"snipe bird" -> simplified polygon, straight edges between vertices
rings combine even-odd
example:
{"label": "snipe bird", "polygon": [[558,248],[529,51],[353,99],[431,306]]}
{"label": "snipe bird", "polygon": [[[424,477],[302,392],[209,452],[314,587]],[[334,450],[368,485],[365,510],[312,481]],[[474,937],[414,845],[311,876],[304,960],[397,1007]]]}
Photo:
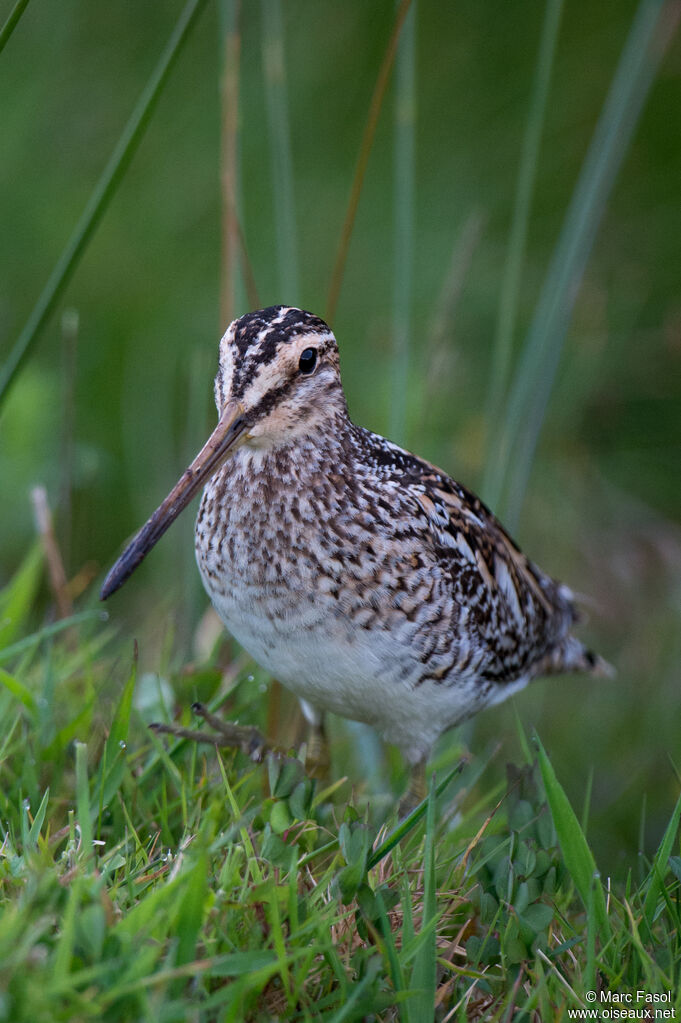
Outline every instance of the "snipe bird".
{"label": "snipe bird", "polygon": [[570,672],[608,673],[608,666],[571,633],[578,616],[572,591],[543,572],[524,555],[481,500],[439,468],[350,421],[342,385],[336,339],[324,320],[299,309],[275,305],[232,321],[221,341],[214,393],[220,420],[204,447],[111,570],[102,588],[102,600],[120,587],[204,483],[196,524],[196,555],[203,583],[222,621],[247,652],[300,698],[307,719],[318,727],[324,710],[373,725],[419,771],[441,733],[486,707],[502,701],[539,676]]}

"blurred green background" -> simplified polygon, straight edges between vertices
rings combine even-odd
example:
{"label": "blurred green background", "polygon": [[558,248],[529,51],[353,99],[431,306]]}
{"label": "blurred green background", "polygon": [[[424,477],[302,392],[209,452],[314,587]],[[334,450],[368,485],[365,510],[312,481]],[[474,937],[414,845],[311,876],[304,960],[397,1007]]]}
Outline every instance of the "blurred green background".
{"label": "blurred green background", "polygon": [[[678,790],[681,761],[681,485],[681,45],[676,37],[664,58],[606,211],[576,304],[516,536],[530,557],[589,597],[588,638],[619,670],[614,683],[568,678],[539,683],[512,701],[481,716],[465,733],[475,753],[501,742],[497,765],[518,757],[515,712],[528,732],[536,726],[566,789],[579,809],[593,777],[589,833],[603,871],[616,873],[640,846],[659,840]],[[220,9],[209,3],[178,62],[139,149],[61,303],[0,413],[0,586],[14,571],[34,538],[28,488],[46,483],[70,577],[92,562],[101,573],[168,490],[215,422],[212,394],[220,321],[220,95],[222,36]],[[507,250],[517,175],[544,9],[541,3],[420,2],[416,20],[415,205],[410,277],[413,300],[406,423],[399,440],[474,488],[482,487],[485,456],[485,410],[500,289]],[[8,353],[82,209],[180,13],[181,4],[32,0],[0,59],[2,146],[0,165],[0,359]],[[263,4],[242,5],[240,88],[240,216],[261,304],[299,304],[322,315],[371,95],[395,17],[393,2],[286,0],[283,23],[296,212],[299,294],[281,294],[263,62]],[[523,341],[562,219],[637,5],[567,0],[561,26],[531,215],[515,345]],[[351,415],[361,424],[388,433],[393,391],[394,83],[380,117],[333,327],[338,337]],[[180,520],[109,608],[125,642],[138,637],[144,667],[155,669],[162,648],[176,665],[192,655],[192,636],[207,603],[193,564],[192,513]],[[76,342],[62,327],[63,310],[78,313]],[[453,296],[444,323],[438,313],[446,291]],[[96,603],[96,580],[79,603]],[[13,5],[1,3],[0,21]]]}

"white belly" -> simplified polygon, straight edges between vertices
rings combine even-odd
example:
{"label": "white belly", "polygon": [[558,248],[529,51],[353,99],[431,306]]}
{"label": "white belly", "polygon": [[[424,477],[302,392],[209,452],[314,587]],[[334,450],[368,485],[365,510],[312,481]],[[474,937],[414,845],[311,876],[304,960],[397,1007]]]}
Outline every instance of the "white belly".
{"label": "white belly", "polygon": [[[412,764],[426,755],[441,733],[495,700],[494,695],[484,691],[474,676],[439,684],[429,680],[417,684],[423,668],[409,644],[409,635],[398,636],[374,629],[368,630],[354,625],[316,595],[315,599],[288,591],[248,597],[248,588],[217,593],[209,577],[203,576],[204,584],[222,621],[233,636],[255,660],[295,694],[315,707],[375,726],[385,740],[399,747]],[[513,692],[527,683],[524,678],[512,686]]]}

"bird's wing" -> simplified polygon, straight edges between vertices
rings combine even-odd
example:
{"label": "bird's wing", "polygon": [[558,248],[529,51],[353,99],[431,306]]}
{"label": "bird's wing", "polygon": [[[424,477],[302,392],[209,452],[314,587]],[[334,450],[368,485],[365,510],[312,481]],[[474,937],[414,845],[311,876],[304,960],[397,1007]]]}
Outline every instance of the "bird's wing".
{"label": "bird's wing", "polygon": [[492,513],[479,498],[436,466],[380,438],[374,438],[373,456],[382,473],[399,484],[400,492],[412,508],[414,525],[418,527],[422,543],[449,576],[455,601],[470,608],[471,627],[489,653],[485,675],[496,682],[515,678],[541,660],[552,647],[564,639],[577,616],[571,591],[544,573],[525,556]]}

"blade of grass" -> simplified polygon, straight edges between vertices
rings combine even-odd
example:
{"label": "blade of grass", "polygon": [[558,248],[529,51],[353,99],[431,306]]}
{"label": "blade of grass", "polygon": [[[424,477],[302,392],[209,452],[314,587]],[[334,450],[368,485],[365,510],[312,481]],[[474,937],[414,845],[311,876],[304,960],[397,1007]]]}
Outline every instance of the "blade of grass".
{"label": "blade of grass", "polygon": [[381,970],[381,962],[377,957],[369,960],[367,966],[366,971],[361,981],[353,986],[347,1000],[337,1012],[329,1019],[329,1023],[342,1023],[346,1020],[363,1018],[361,1012],[356,1005],[362,997],[366,989],[371,987]]}
{"label": "blade of grass", "polygon": [[22,719],[22,715],[18,712],[14,717],[12,721],[8,720],[9,715],[3,712],[2,717],[5,730],[0,743],[0,763],[4,760],[11,745],[16,730]]}
{"label": "blade of grass", "polygon": [[394,162],[394,229],[395,233],[393,311],[393,368],[390,416],[390,436],[400,443],[405,442],[411,321],[413,262],[415,147],[416,102],[415,77],[416,4],[414,0],[406,16],[399,41],[395,67],[395,139]]}
{"label": "blade of grass", "polygon": [[415,957],[410,984],[415,993],[409,1003],[409,1015],[412,1020],[428,1020],[434,1017],[436,984],[436,935],[434,923],[437,913],[435,867],[435,810],[436,790],[433,776],[429,788],[425,834],[422,919],[420,935],[429,930],[428,938],[420,946]]}
{"label": "blade of grass", "polygon": [[42,576],[44,557],[42,548],[39,542],[35,542],[7,585],[0,592],[0,650],[15,639],[24,628],[33,608],[36,594]]}
{"label": "blade of grass", "polygon": [[73,528],[73,500],[75,457],[76,386],[78,363],[79,312],[71,307],[63,311],[60,321],[60,332],[62,351],[62,392],[61,397],[62,417],[59,456],[59,484],[56,506],[59,510],[60,535],[62,556],[65,564],[69,566]]}
{"label": "blade of grass", "polygon": [[0,54],[10,38],[24,11],[28,4],[29,0],[17,0],[11,12],[0,30]]}
{"label": "blade of grass", "polygon": [[641,811],[639,821],[638,844],[638,858],[637,862],[639,878],[639,883],[642,884],[645,877],[646,862],[645,851],[645,834],[647,803],[647,794],[645,791],[642,796],[641,807]]}
{"label": "blade of grass", "polygon": [[4,663],[30,650],[46,639],[51,638],[69,628],[88,621],[98,620],[103,621],[108,619],[108,613],[97,610],[78,612],[71,617],[51,624],[1,650],[0,651],[0,663]]}
{"label": "blade of grass", "polygon": [[221,0],[218,7],[220,18],[222,65],[220,92],[221,98],[220,178],[221,184],[221,252],[222,258],[220,299],[222,324],[226,326],[234,317],[238,302],[239,277],[238,272],[239,237],[238,216],[239,159],[239,97],[241,40],[240,19],[241,6],[239,0]]}
{"label": "blade of grass", "polygon": [[640,0],[605,103],[580,173],[543,286],[506,406],[503,435],[492,472],[498,482],[498,492],[505,519],[513,531],[517,521],[572,311],[587,262],[611,191],[663,54],[678,24],[679,10],[661,0]]}
{"label": "blade of grass", "polygon": [[27,837],[26,848],[31,851],[36,848],[45,817],[49,800],[50,789],[48,787],[45,792],[32,823]]}
{"label": "blade of grass", "polygon": [[283,22],[281,0],[261,0],[262,28],[262,53],[273,188],[279,296],[282,302],[294,305],[298,302],[299,290],[297,229],[296,222],[293,165],[289,121]]}
{"label": "blade of grass", "polygon": [[675,806],[665,833],[656,853],[647,882],[647,888],[643,906],[644,918],[648,928],[652,927],[658,900],[662,891],[668,864],[679,828],[679,823],[681,816],[681,794]]}
{"label": "blade of grass", "polygon": [[0,685],[4,686],[16,699],[18,699],[34,718],[37,713],[37,706],[35,698],[27,686],[0,667]]}
{"label": "blade of grass", "polygon": [[173,31],[172,35],[140,97],[79,220],[0,373],[0,406],[66,287],[104,212],[121,181],[143,136],[165,84],[198,16],[206,5],[207,0],[188,0]]}
{"label": "blade of grass", "polygon": [[71,963],[76,937],[76,925],[77,915],[81,900],[81,891],[79,879],[75,878],[70,887],[67,905],[60,922],[59,936],[53,961],[52,981],[55,985],[66,982],[70,971]]}
{"label": "blade of grass", "polygon": [[587,990],[594,990],[596,981],[596,937],[598,930],[595,908],[596,888],[599,884],[598,877],[592,877],[588,893],[588,899],[586,909],[587,924],[586,945],[586,960],[584,970],[584,985]]}
{"label": "blade of grass", "polygon": [[[396,948],[390,922],[381,891],[378,888],[375,894],[379,915],[380,932],[383,939],[389,971],[395,993],[399,994],[405,990],[404,978]],[[405,1003],[399,1003],[399,1010],[401,1023],[410,1023],[408,1009]]]}
{"label": "blade of grass", "polygon": [[296,936],[300,926],[300,918],[298,910],[298,871],[297,867],[298,859],[298,852],[296,848],[292,846],[290,856],[290,862],[288,875],[287,896],[287,911],[289,932],[291,936]]}
{"label": "blade of grass", "polygon": [[289,961],[286,954],[286,941],[279,903],[279,894],[274,878],[269,876],[264,887],[266,893],[265,898],[265,910],[270,930],[270,934],[280,968],[280,977],[283,989],[287,998],[289,1011],[293,1010],[295,1006],[292,996],[291,978],[288,969]]}
{"label": "blade of grass", "polygon": [[563,7],[563,0],[547,0],[536,65],[517,181],[510,238],[501,289],[491,364],[491,376],[486,409],[487,437],[487,454],[483,490],[493,504],[498,500],[497,481],[491,477],[493,466],[491,455],[493,446],[499,439],[499,419],[511,364],[512,345],[520,293],[520,285],[524,263],[529,220],[537,170],[540,146]]}
{"label": "blade of grass", "polygon": [[534,760],[521,718],[520,717],[517,707],[514,702],[514,714],[516,729],[521,750],[525,761],[528,765],[532,765]]}
{"label": "blade of grass", "polygon": [[[185,890],[180,900],[173,928],[179,939],[173,964],[174,968],[181,967],[193,961],[209,892],[208,885],[208,871],[206,855],[202,853],[199,857],[188,878]],[[177,995],[183,990],[183,982],[179,979],[171,988],[171,992]]]}
{"label": "blade of grass", "polygon": [[50,742],[42,747],[42,759],[44,763],[48,763],[61,753],[72,739],[78,734],[86,734],[90,726],[95,700],[94,696],[88,699],[80,711],[64,726],[59,730]]}
{"label": "blade of grass", "polygon": [[396,849],[395,860],[398,872],[402,874],[402,878],[400,886],[401,892],[401,903],[403,916],[402,925],[402,946],[404,947],[413,942],[415,936],[412,903],[412,896],[410,882],[407,865],[401,849]]}
{"label": "blade of grass", "polygon": [[[429,805],[429,795],[415,809],[408,814],[373,852],[369,856],[367,862],[367,871],[372,869],[398,844],[407,836],[426,813]],[[436,798],[441,795],[456,775],[461,773],[466,761],[462,761],[459,765],[446,775],[444,779],[437,785],[435,792]]]}
{"label": "blade of grass", "polygon": [[68,583],[62,555],[55,533],[53,516],[48,500],[46,486],[38,485],[31,488],[30,495],[34,516],[35,527],[43,548],[49,581],[56,605],[58,618],[67,618],[73,614],[73,604],[68,589]]}
{"label": "blade of grass", "polygon": [[422,385],[418,411],[418,427],[421,432],[427,421],[433,400],[440,394],[450,377],[449,367],[453,356],[453,341],[456,331],[457,309],[465,288],[474,255],[481,239],[486,218],[479,210],[473,209],[467,216],[457,233],[434,308],[434,313],[427,333],[423,354],[427,369]]}
{"label": "blade of grass", "polygon": [[107,745],[111,754],[115,753],[127,740],[135,686],[137,677],[138,655],[138,647],[135,641],[132,669],[122,691],[111,725]]}
{"label": "blade of grass", "polygon": [[81,840],[81,848],[83,852],[83,859],[88,862],[93,850],[93,839],[87,766],[87,743],[75,742],[76,760],[76,801]]}
{"label": "blade of grass", "polygon": [[221,0],[218,6],[222,42],[221,46],[222,70],[220,90],[221,100],[220,178],[221,182],[221,250],[222,255],[220,305],[221,325],[227,325],[246,303],[251,310],[261,307],[253,267],[249,257],[243,228],[240,219],[240,211],[242,207],[240,187],[240,143],[239,120],[241,29],[241,0]]}
{"label": "blade of grass", "polygon": [[588,823],[590,810],[593,785],[593,777],[594,773],[592,764],[589,770],[584,798],[581,820],[581,828],[586,833],[588,827]]}
{"label": "blade of grass", "polygon": [[643,973],[643,982],[642,986],[652,991],[656,982],[665,989],[672,989],[674,985],[673,972],[669,971],[665,973],[664,968],[651,956],[651,949],[644,946],[643,940],[639,932],[639,921],[635,916],[629,903],[625,901],[624,906],[627,915],[632,946],[636,951],[639,963]]}
{"label": "blade of grass", "polygon": [[344,273],[348,250],[368,162],[393,63],[395,58],[400,33],[412,0],[400,0],[393,26],[376,82],[362,139],[346,214],[342,229],[335,263],[331,278],[327,303],[326,318],[332,325],[334,319]]}
{"label": "blade of grass", "polygon": [[101,834],[101,823],[104,807],[108,805],[120,786],[126,771],[126,751],[131,711],[137,672],[138,652],[136,643],[132,669],[116,708],[102,755],[98,779],[94,789],[98,794],[98,814],[97,835]]}
{"label": "blade of grass", "polygon": [[578,820],[564,790],[558,781],[552,765],[538,737],[535,735],[535,740],[540,768],[550,810],[566,866],[587,909],[592,905],[598,931],[604,939],[608,936],[609,928],[605,900],[594,859]]}

